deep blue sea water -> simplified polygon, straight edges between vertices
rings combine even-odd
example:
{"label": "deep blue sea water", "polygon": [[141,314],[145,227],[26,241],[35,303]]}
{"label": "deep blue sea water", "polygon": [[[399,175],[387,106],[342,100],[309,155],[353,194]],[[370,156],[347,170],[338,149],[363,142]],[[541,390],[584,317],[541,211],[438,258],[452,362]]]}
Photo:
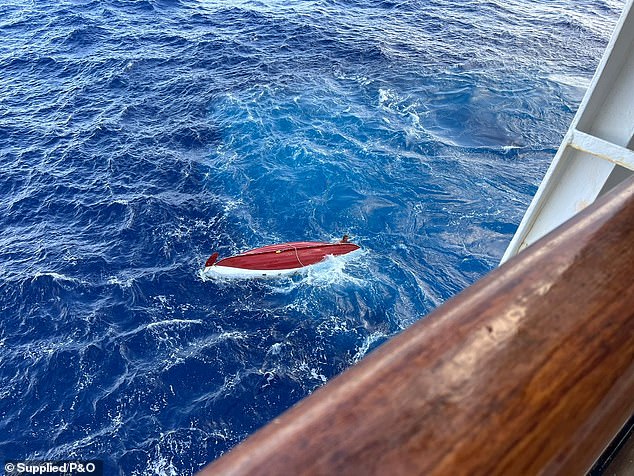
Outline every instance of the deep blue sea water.
{"label": "deep blue sea water", "polygon": [[[0,4],[0,459],[104,459],[108,475],[192,474],[303,397],[496,266],[576,110],[622,7],[623,1],[294,0],[278,1],[142,0],[3,0]],[[275,242],[338,239],[346,232],[364,249],[358,256],[335,260],[302,276],[272,281],[220,283],[203,279],[199,271],[212,250],[227,255]]]}

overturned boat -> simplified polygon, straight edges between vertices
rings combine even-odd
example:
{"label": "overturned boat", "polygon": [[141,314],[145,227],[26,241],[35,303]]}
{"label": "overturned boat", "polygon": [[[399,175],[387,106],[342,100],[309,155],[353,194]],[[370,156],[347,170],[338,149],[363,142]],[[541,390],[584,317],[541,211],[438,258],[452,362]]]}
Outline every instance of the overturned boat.
{"label": "overturned boat", "polygon": [[348,241],[348,237],[346,234],[341,241],[333,243],[323,242],[292,242],[270,245],[250,250],[240,254],[218,260],[219,255],[217,252],[212,254],[205,264],[204,273],[208,277],[231,278],[265,278],[291,275],[297,273],[303,269],[321,262],[330,256],[340,256],[358,250],[359,246]]}

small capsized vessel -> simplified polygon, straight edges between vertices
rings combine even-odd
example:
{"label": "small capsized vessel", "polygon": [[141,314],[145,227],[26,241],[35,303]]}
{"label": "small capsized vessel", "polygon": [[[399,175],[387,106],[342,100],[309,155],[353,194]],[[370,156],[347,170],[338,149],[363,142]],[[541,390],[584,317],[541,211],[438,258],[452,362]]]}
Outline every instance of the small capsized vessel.
{"label": "small capsized vessel", "polygon": [[348,241],[349,237],[345,234],[341,241],[332,243],[326,242],[292,242],[270,245],[250,250],[240,254],[218,260],[219,253],[213,253],[205,263],[204,274],[209,277],[228,278],[265,278],[292,275],[308,267],[324,261],[327,257],[344,255],[359,249],[359,246]]}

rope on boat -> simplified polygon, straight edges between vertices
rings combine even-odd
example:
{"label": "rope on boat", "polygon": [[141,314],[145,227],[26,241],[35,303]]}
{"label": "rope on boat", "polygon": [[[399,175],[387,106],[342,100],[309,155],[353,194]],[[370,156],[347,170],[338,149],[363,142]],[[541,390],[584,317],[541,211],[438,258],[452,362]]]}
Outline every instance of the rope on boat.
{"label": "rope on boat", "polygon": [[298,251],[297,247],[293,246],[293,248],[295,251],[296,258],[297,260],[303,268],[305,266],[302,262],[300,258],[299,257]]}

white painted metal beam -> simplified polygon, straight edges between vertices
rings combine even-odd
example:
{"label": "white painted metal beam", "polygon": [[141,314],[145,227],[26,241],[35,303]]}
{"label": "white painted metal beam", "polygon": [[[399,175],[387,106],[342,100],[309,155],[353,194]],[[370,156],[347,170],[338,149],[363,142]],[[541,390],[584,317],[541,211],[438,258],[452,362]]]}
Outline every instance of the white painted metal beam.
{"label": "white painted metal beam", "polygon": [[600,195],[632,173],[634,167],[634,94],[634,0],[628,0],[610,41],[581,105],[540,186],[502,259],[502,263],[554,229],[590,204]]}
{"label": "white painted metal beam", "polygon": [[[577,130],[573,130],[571,135],[572,139],[569,146],[579,151],[587,153],[604,160],[608,161],[626,168],[630,170],[634,170],[634,151]],[[634,87],[634,83],[631,85]]]}

